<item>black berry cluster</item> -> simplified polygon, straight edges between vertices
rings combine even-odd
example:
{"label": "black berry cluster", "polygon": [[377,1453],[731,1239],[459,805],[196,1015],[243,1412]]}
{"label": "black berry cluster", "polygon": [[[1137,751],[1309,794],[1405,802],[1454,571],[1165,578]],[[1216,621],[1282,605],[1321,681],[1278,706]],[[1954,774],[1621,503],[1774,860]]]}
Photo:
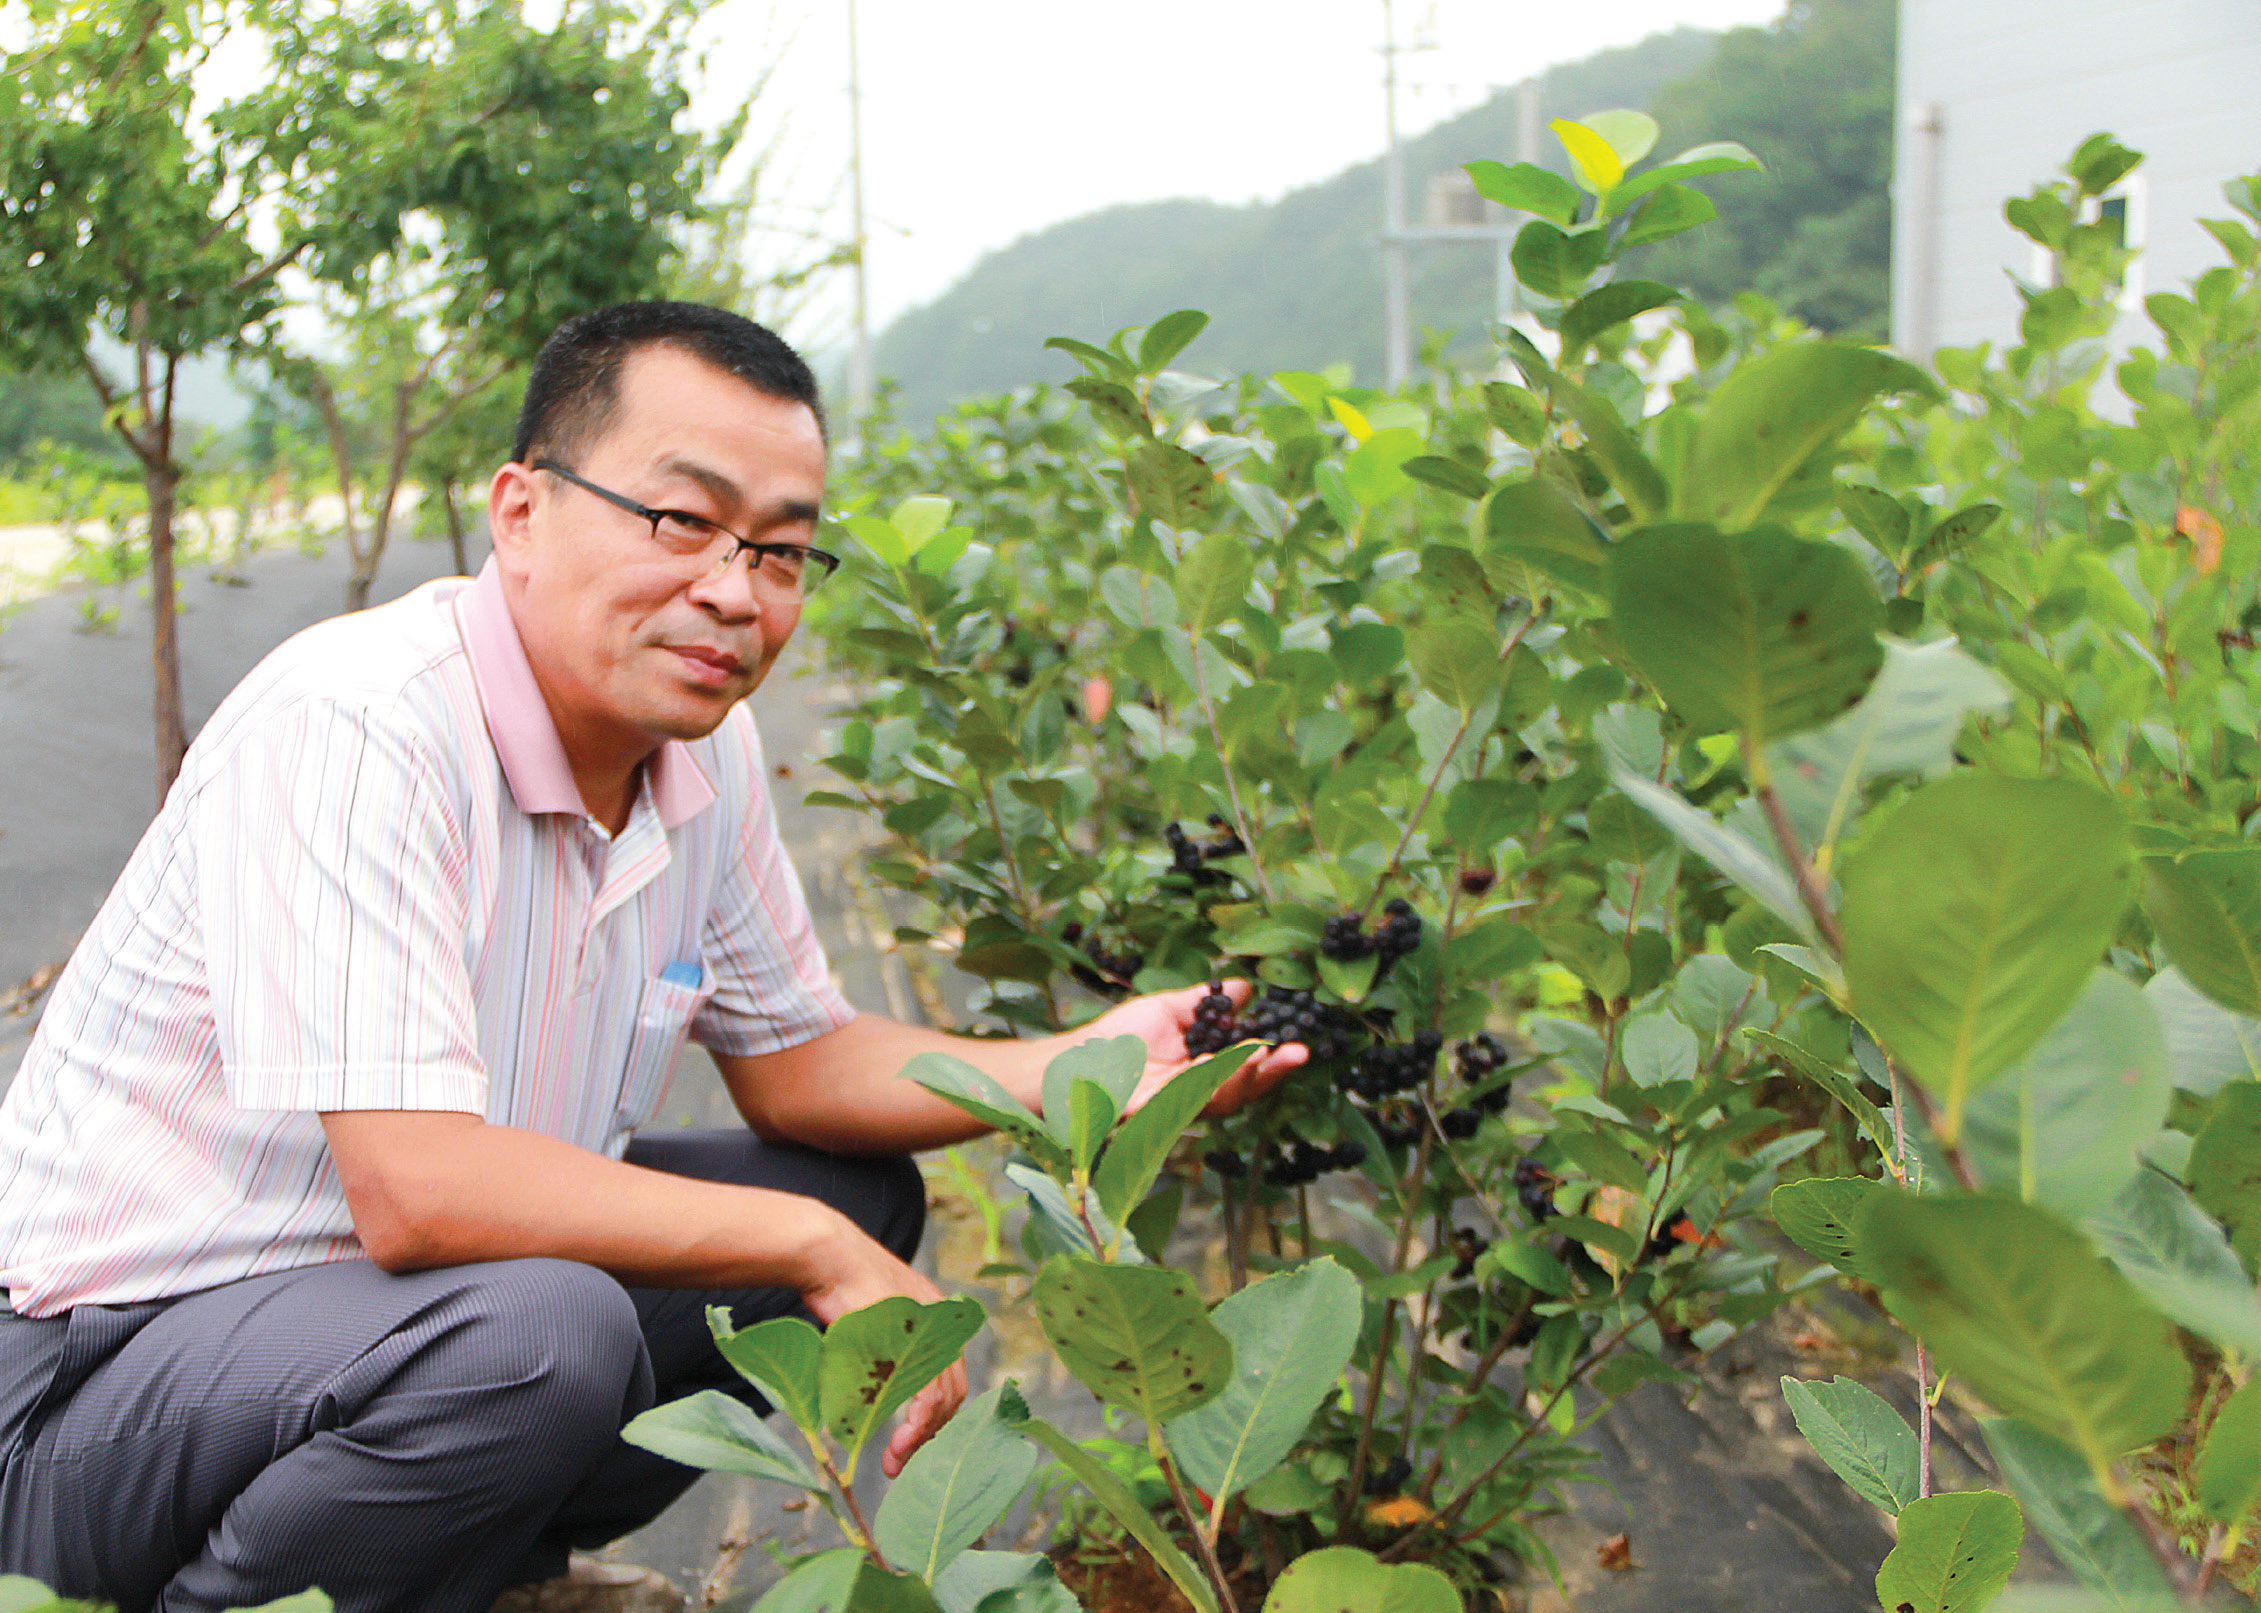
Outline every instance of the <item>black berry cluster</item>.
{"label": "black berry cluster", "polygon": [[1195,842],[1179,822],[1173,821],[1165,825],[1163,836],[1172,858],[1172,871],[1197,885],[1219,884],[1230,876],[1206,865],[1214,860],[1243,853],[1247,848],[1221,816],[1212,814],[1208,822],[1217,833],[1207,842]]}
{"label": "black berry cluster", "polygon": [[[1463,1082],[1471,1086],[1481,1084],[1509,1063],[1509,1051],[1503,1040],[1494,1033],[1486,1031],[1456,1045],[1454,1057],[1455,1071]],[[1477,1095],[1470,1101],[1473,1107],[1485,1114],[1498,1114],[1505,1110],[1509,1102],[1509,1086],[1503,1085]]]}
{"label": "black berry cluster", "polygon": [[1313,1182],[1324,1172],[1352,1168],[1366,1159],[1366,1149],[1355,1140],[1345,1140],[1331,1146],[1315,1144],[1302,1139],[1286,1139],[1278,1152],[1264,1164],[1263,1179],[1272,1186],[1296,1186]]}
{"label": "black berry cluster", "polygon": [[1514,1169],[1513,1176],[1520,1204],[1534,1222],[1543,1221],[1556,1213],[1553,1198],[1555,1177],[1534,1157],[1526,1156],[1518,1161]]}
{"label": "black berry cluster", "polygon": [[1247,1162],[1241,1155],[1229,1149],[1218,1148],[1208,1151],[1203,1156],[1203,1163],[1223,1178],[1238,1179],[1247,1175]]}
{"label": "black berry cluster", "polygon": [[1465,1107],[1455,1107],[1444,1112],[1439,1118],[1440,1129],[1449,1140],[1465,1140],[1474,1136],[1481,1127],[1483,1117],[1476,1109]]}
{"label": "black berry cluster", "polygon": [[1453,1280],[1464,1280],[1473,1276],[1477,1260],[1489,1247],[1490,1241],[1468,1227],[1458,1227],[1453,1232],[1451,1242],[1457,1261],[1450,1274]]}
{"label": "black berry cluster", "polygon": [[1393,1495],[1399,1493],[1412,1476],[1412,1465],[1406,1457],[1400,1455],[1392,1458],[1385,1466],[1368,1473],[1364,1483],[1365,1494],[1375,1496]]}
{"label": "black berry cluster", "polygon": [[1445,1041],[1439,1032],[1424,1030],[1407,1043],[1378,1043],[1370,1047],[1336,1081],[1342,1092],[1372,1103],[1416,1086],[1434,1071],[1435,1061]]}
{"label": "black berry cluster", "polygon": [[1071,945],[1080,945],[1080,950],[1089,961],[1089,968],[1079,967],[1072,971],[1075,978],[1088,988],[1105,993],[1116,992],[1129,985],[1145,964],[1144,954],[1134,949],[1117,951],[1106,945],[1099,936],[1086,933],[1080,923],[1071,922],[1062,930],[1062,939]]}
{"label": "black berry cluster", "polygon": [[1397,897],[1386,904],[1384,921],[1374,935],[1374,948],[1380,959],[1380,967],[1385,970],[1397,959],[1418,949],[1423,927],[1422,920],[1409,901]]}
{"label": "black berry cluster", "polygon": [[1353,912],[1332,916],[1324,924],[1319,949],[1323,956],[1336,961],[1355,961],[1374,952],[1374,939],[1366,934],[1361,917]]}
{"label": "black berry cluster", "polygon": [[1483,896],[1493,888],[1497,879],[1496,870],[1488,866],[1477,866],[1463,869],[1458,876],[1459,888],[1466,894],[1473,897]]}
{"label": "black berry cluster", "polygon": [[1212,980],[1208,994],[1196,1005],[1193,1027],[1185,1035],[1189,1056],[1204,1056],[1243,1040],[1256,1040],[1275,1047],[1294,1041],[1307,1046],[1315,1063],[1340,1058],[1347,1049],[1348,1024],[1335,1010],[1318,1002],[1313,992],[1268,985],[1262,995],[1237,1014],[1221,983]]}
{"label": "black berry cluster", "polygon": [[1371,955],[1379,957],[1377,975],[1386,971],[1394,961],[1418,949],[1423,927],[1421,919],[1408,900],[1397,897],[1385,905],[1383,923],[1371,934],[1366,933],[1361,915],[1346,912],[1329,918],[1323,926],[1319,949],[1323,957],[1349,963]]}

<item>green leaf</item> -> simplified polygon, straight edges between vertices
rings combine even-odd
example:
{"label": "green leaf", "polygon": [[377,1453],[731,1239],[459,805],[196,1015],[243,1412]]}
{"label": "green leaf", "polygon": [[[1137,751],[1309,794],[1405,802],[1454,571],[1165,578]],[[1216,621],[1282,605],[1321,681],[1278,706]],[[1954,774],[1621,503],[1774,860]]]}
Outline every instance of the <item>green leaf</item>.
{"label": "green leaf", "polygon": [[1480,195],[1504,207],[1534,213],[1559,225],[1568,225],[1575,219],[1582,195],[1571,181],[1549,169],[1525,161],[1509,166],[1491,159],[1463,164]]}
{"label": "green leaf", "polygon": [[1151,375],[1158,373],[1205,329],[1209,322],[1209,314],[1198,309],[1182,309],[1162,316],[1147,328],[1139,343],[1136,366],[1141,374]]}
{"label": "green leaf", "polygon": [[1607,235],[1599,230],[1567,230],[1542,217],[1527,222],[1519,231],[1510,249],[1510,263],[1517,280],[1533,291],[1550,298],[1575,299],[1606,258],[1609,244]]}
{"label": "green leaf", "polygon": [[1638,530],[1616,546],[1609,562],[1612,620],[1618,641],[1668,704],[1701,732],[1735,727],[1757,744],[1835,719],[1859,703],[1883,664],[1882,606],[1873,584],[1850,553],[1833,545],[1805,540],[1773,527],[1728,535],[1709,525],[1679,524]]}
{"label": "green leaf", "polygon": [[1775,1187],[1769,1196],[1768,1209],[1784,1233],[1803,1250],[1849,1276],[1873,1285],[1879,1281],[1878,1267],[1864,1256],[1857,1228],[1860,1214],[1876,1197],[1892,1190],[1869,1178],[1808,1178]]}
{"label": "green leaf", "polygon": [[2185,977],[2209,997],[2240,1015],[2261,1018],[2261,847],[2241,847],[2144,858],[2144,907],[2162,944]]}
{"label": "green leaf", "polygon": [[1887,1191],[1864,1206],[1854,1227],[1856,1240],[1901,1319],[1933,1347],[1942,1365],[1997,1408],[2071,1442],[2101,1475],[2119,1456],[2158,1438],[2180,1419],[2191,1376],[2170,1324],[2072,1228],[2041,1208],[1989,1195],[1920,1196]]}
{"label": "green leaf", "polygon": [[1058,1137],[1014,1095],[985,1071],[945,1053],[923,1053],[912,1058],[898,1077],[912,1081],[1018,1143],[1050,1171],[1065,1176],[1070,1164],[1060,1141],[1065,1134],[1064,1122]]}
{"label": "green leaf", "polygon": [[2140,1170],[2110,1206],[2089,1219],[2088,1227],[2117,1268],[2165,1314],[2180,1325],[2251,1362],[2261,1363],[2261,1300],[2218,1224],[2194,1203],[2187,1190],[2153,1169]]}
{"label": "green leaf", "polygon": [[1383,1564],[1371,1554],[1354,1547],[1326,1547],[1295,1558],[1275,1582],[1264,1603],[1262,1613],[1462,1613],[1463,1602],[1452,1581],[1436,1569],[1420,1563]]}
{"label": "green leaf", "polygon": [[1744,1034],[1753,1045],[1815,1083],[1847,1110],[1882,1154],[1890,1158],[1897,1150],[1888,1120],[1848,1073],[1815,1056],[1809,1049],[1769,1032],[1749,1028]]}
{"label": "green leaf", "polygon": [[1911,1502],[1900,1514],[1898,1542],[1878,1572],[1875,1591],[1885,1607],[1904,1613],[1973,1613],[1987,1606],[2006,1586],[2017,1561],[2025,1527],[2018,1503],[2002,1493],[1984,1490],[1935,1495]]}
{"label": "green leaf", "polygon": [[1717,206],[1708,195],[1684,184],[1667,184],[1658,188],[1641,203],[1628,222],[1619,242],[1621,251],[1677,235],[1717,217]]}
{"label": "green leaf", "polygon": [[1245,600],[1254,570],[1253,553],[1247,540],[1235,533],[1219,532],[1206,537],[1192,547],[1175,573],[1175,592],[1187,626],[1193,632],[1202,632],[1231,618]]}
{"label": "green leaf", "polygon": [[1598,592],[1603,587],[1607,557],[1603,536],[1591,519],[1553,483],[1539,476],[1502,483],[1485,506],[1483,555],[1510,558],[1552,579],[1589,592]]}
{"label": "green leaf", "polygon": [[1997,675],[1947,639],[1913,646],[1887,642],[1882,667],[1858,705],[1826,725],[1783,740],[1768,749],[1768,766],[1783,804],[1808,850],[1834,843],[1860,811],[1863,785],[1872,778],[1896,773],[1935,777],[1954,767],[1956,742],[1971,713],[1998,717],[2012,708],[2012,694]]}
{"label": "green leaf", "polygon": [[2211,1096],[2229,1081],[2261,1077],[2261,1021],[2230,1012],[2197,990],[2179,970],[2170,966],[2153,977],[2143,990],[2161,1024],[2167,1045],[2170,1069],[2176,1086],[2202,1097]]}
{"label": "green leaf", "polygon": [[1673,506],[1674,515],[1715,522],[1731,531],[1756,522],[1795,472],[1847,430],[1877,397],[1896,392],[1937,393],[1924,371],[1883,350],[1830,341],[1789,342],[1764,351],[1738,365],[1711,396],[1699,422]]}
{"label": "green leaf", "polygon": [[1195,527],[1214,503],[1218,484],[1209,466],[1192,452],[1174,444],[1156,441],[1142,443],[1133,448],[1127,461],[1128,486],[1140,511],[1155,520],[1182,531]]}
{"label": "green leaf", "polygon": [[1005,1396],[1019,1401],[1018,1388],[1007,1382],[970,1401],[910,1458],[884,1494],[874,1521],[874,1538],[889,1562],[931,1582],[1001,1518],[1035,1470],[1038,1452],[1018,1435],[1017,1424],[1025,1419],[1025,1405],[1010,1419],[1000,1415]]}
{"label": "green leaf", "polygon": [[2168,1596],[2168,1589],[2155,1560],[2133,1523],[2105,1495],[2079,1453],[2052,1437],[2017,1420],[1992,1418],[1982,1425],[1988,1449],[1998,1470],[2022,1503],[2027,1520],[2068,1570],[2088,1585],[2112,1597],[2115,1602]]}
{"label": "green leaf", "polygon": [[1616,107],[1587,114],[1578,120],[1582,126],[1603,139],[1623,167],[1628,167],[1646,157],[1653,148],[1659,133],[1659,124],[1648,113]]}
{"label": "green leaf", "polygon": [[2105,952],[2127,902],[2131,877],[2127,830],[2116,805],[2099,791],[2069,779],[2023,779],[1967,773],[1935,781],[1901,804],[1843,868],[1844,965],[1857,1016],[1912,1075],[1943,1102],[1941,1137],[1955,1141],[1969,1094],[2029,1050],[2069,1009]]}
{"label": "green leaf", "polygon": [[888,518],[910,551],[916,553],[948,525],[952,504],[951,499],[921,494],[902,500]]}
{"label": "green leaf", "polygon": [[1756,844],[1666,787],[1619,767],[1611,768],[1612,784],[1664,825],[1680,842],[1742,888],[1797,934],[1819,944],[1814,925],[1787,871]]}
{"label": "green leaf", "polygon": [[[249,1608],[234,1609],[230,1613],[332,1613],[334,1605],[330,1597],[318,1588],[310,1588],[304,1591]],[[51,1604],[59,1609],[93,1608],[94,1604],[72,1603]]]}
{"label": "green leaf", "polygon": [[1341,471],[1344,487],[1358,505],[1372,510],[1409,490],[1412,484],[1403,467],[1427,447],[1420,432],[1404,427],[1391,427],[1377,430],[1342,460]]}
{"label": "green leaf", "polygon": [[2004,512],[2000,505],[1981,502],[1955,512],[1938,523],[1909,554],[1904,569],[1911,575],[1962,551],[1991,529]]}
{"label": "green leaf", "polygon": [[1119,1127],[1100,1160],[1092,1180],[1093,1191],[1107,1217],[1120,1226],[1150,1190],[1172,1148],[1224,1082],[1254,1056],[1254,1047],[1238,1046],[1193,1063],[1158,1090]]}
{"label": "green leaf", "polygon": [[1625,1147],[1597,1132],[1558,1126],[1553,1135],[1554,1143],[1568,1161],[1593,1180],[1615,1186],[1635,1194],[1646,1194],[1649,1173]]}
{"label": "green leaf", "polygon": [[1565,355],[1581,350],[1603,332],[1642,313],[1681,300],[1684,294],[1674,287],[1659,282],[1643,280],[1612,281],[1579,298],[1564,311],[1558,328]]}
{"label": "green leaf", "polygon": [[1322,1401],[1334,1389],[1356,1343],[1363,1315],[1359,1281],[1331,1258],[1324,1257],[1261,1280],[1221,1301],[1211,1318],[1232,1346],[1233,1372],[1228,1386],[1217,1398],[1171,1421],[1166,1431],[1169,1444],[1186,1476],[1218,1500],[1236,1493],[1277,1466],[1301,1438]]}
{"label": "green leaf", "polygon": [[1021,1433],[1047,1450],[1081,1482],[1097,1504],[1144,1546],[1154,1561],[1199,1613],[1219,1613],[1217,1601],[1205,1578],[1128,1487],[1106,1465],[1044,1420],[1032,1417],[1017,1425]]}
{"label": "green leaf", "polygon": [[851,515],[842,524],[879,559],[889,566],[900,567],[908,563],[911,556],[910,547],[893,525],[883,518],[871,515]]}
{"label": "green leaf", "polygon": [[72,1603],[62,1599],[40,1581],[22,1575],[0,1575],[0,1613],[60,1613],[93,1604]]}
{"label": "green leaf", "polygon": [[1103,426],[1120,435],[1137,438],[1153,438],[1153,422],[1134,390],[1122,383],[1086,375],[1076,377],[1065,383],[1065,390],[1085,403]]}
{"label": "green leaf", "polygon": [[2233,1524],[2261,1501],[2261,1374],[2250,1378],[2220,1406],[2198,1458],[2194,1474],[2199,1500],[2216,1519]]}
{"label": "green leaf", "polygon": [[1042,1080],[1042,1100],[1047,1121],[1072,1112],[1072,1090],[1080,1080],[1095,1084],[1111,1102],[1113,1113],[1119,1113],[1135,1090],[1144,1070],[1148,1050],[1144,1040],[1133,1035],[1089,1039],[1072,1045],[1047,1063]]}
{"label": "green leaf", "polygon": [[1880,1396],[1857,1381],[1844,1377],[1810,1384],[1785,1376],[1780,1385],[1799,1429],[1825,1463],[1858,1494],[1888,1514],[1899,1515],[1918,1498],[1918,1438],[1901,1414]]}
{"label": "green leaf", "polygon": [[799,1428],[812,1433],[821,1426],[819,1374],[822,1335],[814,1325],[798,1317],[777,1317],[740,1330],[734,1327],[726,1307],[708,1306],[707,1318],[718,1349],[728,1362]]}
{"label": "green leaf", "polygon": [[1492,483],[1480,471],[1456,459],[1435,455],[1418,455],[1403,461],[1402,472],[1415,480],[1467,499],[1482,499],[1490,492]]}
{"label": "green leaf", "polygon": [[1491,424],[1521,446],[1534,449],[1545,439],[1546,409],[1531,392],[1502,381],[1486,382],[1483,389],[1486,415]]}
{"label": "green leaf", "polygon": [[899,1294],[837,1318],[825,1332],[820,1363],[821,1403],[825,1427],[844,1446],[849,1465],[885,1417],[903,1405],[957,1359],[966,1344],[983,1326],[984,1310],[974,1299],[953,1298],[926,1305]]}
{"label": "green leaf", "polygon": [[1123,356],[1079,339],[1063,336],[1047,338],[1043,345],[1047,349],[1054,349],[1067,353],[1081,362],[1095,375],[1127,381],[1137,374],[1131,362]]}
{"label": "green leaf", "polygon": [[1651,192],[1692,179],[1729,171],[1763,171],[1763,164],[1743,146],[1730,140],[1701,144],[1639,174],[1626,177],[1611,194],[1612,211],[1622,213],[1630,203]]}
{"label": "green leaf", "polygon": [[1080,1613],[1080,1605],[1058,1578],[1050,1559],[1036,1553],[968,1550],[958,1555],[933,1583],[934,1595],[944,1613]]}
{"label": "green leaf", "polygon": [[2210,1116],[2195,1137],[2185,1177],[2196,1203],[2227,1226],[2232,1246],[2251,1264],[2261,1264],[2261,1082],[2238,1082],[2224,1086],[2216,1096]]}
{"label": "green leaf", "polygon": [[2138,1172],[2138,1147],[2164,1124],[2171,1095],[2164,1044],[2154,1015],[2139,988],[2108,969],[2098,968],[2076,1002],[2031,1051],[1971,1098],[1962,1134],[1966,1157],[1983,1184],[2044,1205],[2077,1223],[2105,1209]]}
{"label": "green leaf", "polygon": [[1416,625],[1409,630],[1409,657],[1422,686],[1464,715],[1471,714],[1500,688],[1504,672],[1497,634],[1464,618],[1450,618]]}
{"label": "green leaf", "polygon": [[1668,492],[1663,476],[1639,446],[1608,401],[1598,393],[1556,375],[1552,383],[1553,391],[1564,403],[1586,437],[1585,446],[1637,521],[1653,521],[1664,514]]}
{"label": "green leaf", "polygon": [[806,1559],[755,1603],[755,1613],[941,1613],[930,1588],[914,1577],[879,1568],[854,1548],[841,1548]]}
{"label": "green leaf", "polygon": [[1860,483],[1845,483],[1837,486],[1836,506],[1851,525],[1879,552],[1897,561],[1905,551],[1911,526],[1909,512],[1894,496],[1880,488]]}
{"label": "green leaf", "polygon": [[1110,1265],[1082,1257],[1058,1255],[1047,1261],[1031,1292],[1039,1320],[1064,1365],[1095,1395],[1134,1412],[1155,1428],[1219,1396],[1231,1380],[1234,1368],[1232,1345],[1210,1319],[1188,1274],[1170,1267]]}
{"label": "green leaf", "polygon": [[742,1401],[719,1391],[707,1390],[645,1411],[623,1427],[621,1437],[629,1443],[685,1465],[713,1471],[733,1472],[817,1491],[823,1485],[803,1460]]}

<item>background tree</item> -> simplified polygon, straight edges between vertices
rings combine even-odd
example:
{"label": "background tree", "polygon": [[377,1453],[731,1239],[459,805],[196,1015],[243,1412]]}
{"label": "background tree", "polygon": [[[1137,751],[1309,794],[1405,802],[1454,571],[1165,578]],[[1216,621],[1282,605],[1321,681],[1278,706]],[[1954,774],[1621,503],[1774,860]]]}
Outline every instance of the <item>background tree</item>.
{"label": "background tree", "polygon": [[183,359],[231,343],[278,307],[277,277],[310,243],[281,201],[319,151],[292,152],[225,103],[201,113],[191,87],[222,34],[258,20],[241,7],[188,0],[93,0],[85,6],[35,11],[29,43],[0,57],[0,363],[43,374],[83,374],[116,434],[140,467],[147,498],[157,776],[160,797],[177,773],[186,738],[180,702],[173,573],[174,501],[187,465],[174,411]]}
{"label": "background tree", "polygon": [[[366,157],[307,205],[336,256],[313,261],[317,304],[338,336],[335,347],[303,345],[277,367],[316,404],[332,436],[351,556],[348,607],[365,607],[392,530],[395,511],[417,444],[527,361],[563,319],[610,303],[659,293],[681,227],[701,215],[701,191],[744,124],[738,116],[711,137],[679,127],[694,69],[686,38],[704,8],[670,4],[640,23],[618,5],[575,3],[550,27],[537,26],[514,4],[415,5],[389,0],[316,15],[286,28],[278,59],[312,63],[353,88],[328,99],[286,80],[270,92],[283,111],[304,114],[285,136],[309,151],[352,138]],[[375,447],[367,534],[357,521],[352,423],[358,417]]]}

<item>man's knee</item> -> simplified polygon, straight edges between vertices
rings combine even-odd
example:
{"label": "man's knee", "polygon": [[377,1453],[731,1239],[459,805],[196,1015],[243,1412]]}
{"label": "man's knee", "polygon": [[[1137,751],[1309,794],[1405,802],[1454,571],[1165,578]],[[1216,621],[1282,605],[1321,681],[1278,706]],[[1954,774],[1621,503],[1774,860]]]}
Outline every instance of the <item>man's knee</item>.
{"label": "man's knee", "polygon": [[643,1362],[644,1343],[633,1301],[617,1281],[593,1267],[564,1259],[524,1258],[464,1268],[461,1326],[450,1330],[455,1367],[497,1390],[527,1401],[527,1415],[551,1426],[603,1426],[605,1441],[638,1406],[631,1405],[639,1378],[649,1381]]}

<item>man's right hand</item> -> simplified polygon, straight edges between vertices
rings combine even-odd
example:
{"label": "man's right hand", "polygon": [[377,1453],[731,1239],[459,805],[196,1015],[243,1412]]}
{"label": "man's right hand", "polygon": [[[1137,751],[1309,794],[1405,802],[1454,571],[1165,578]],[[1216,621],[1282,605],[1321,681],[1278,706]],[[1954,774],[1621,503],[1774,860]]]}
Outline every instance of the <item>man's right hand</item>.
{"label": "man's right hand", "polygon": [[[930,1281],[848,1220],[833,1212],[838,1224],[815,1250],[811,1284],[803,1289],[804,1302],[820,1324],[828,1327],[839,1317],[900,1294],[926,1305],[947,1297]],[[965,1364],[961,1358],[925,1387],[905,1406],[900,1423],[882,1455],[882,1471],[890,1478],[897,1476],[910,1455],[942,1428],[963,1404],[968,1392]]]}

